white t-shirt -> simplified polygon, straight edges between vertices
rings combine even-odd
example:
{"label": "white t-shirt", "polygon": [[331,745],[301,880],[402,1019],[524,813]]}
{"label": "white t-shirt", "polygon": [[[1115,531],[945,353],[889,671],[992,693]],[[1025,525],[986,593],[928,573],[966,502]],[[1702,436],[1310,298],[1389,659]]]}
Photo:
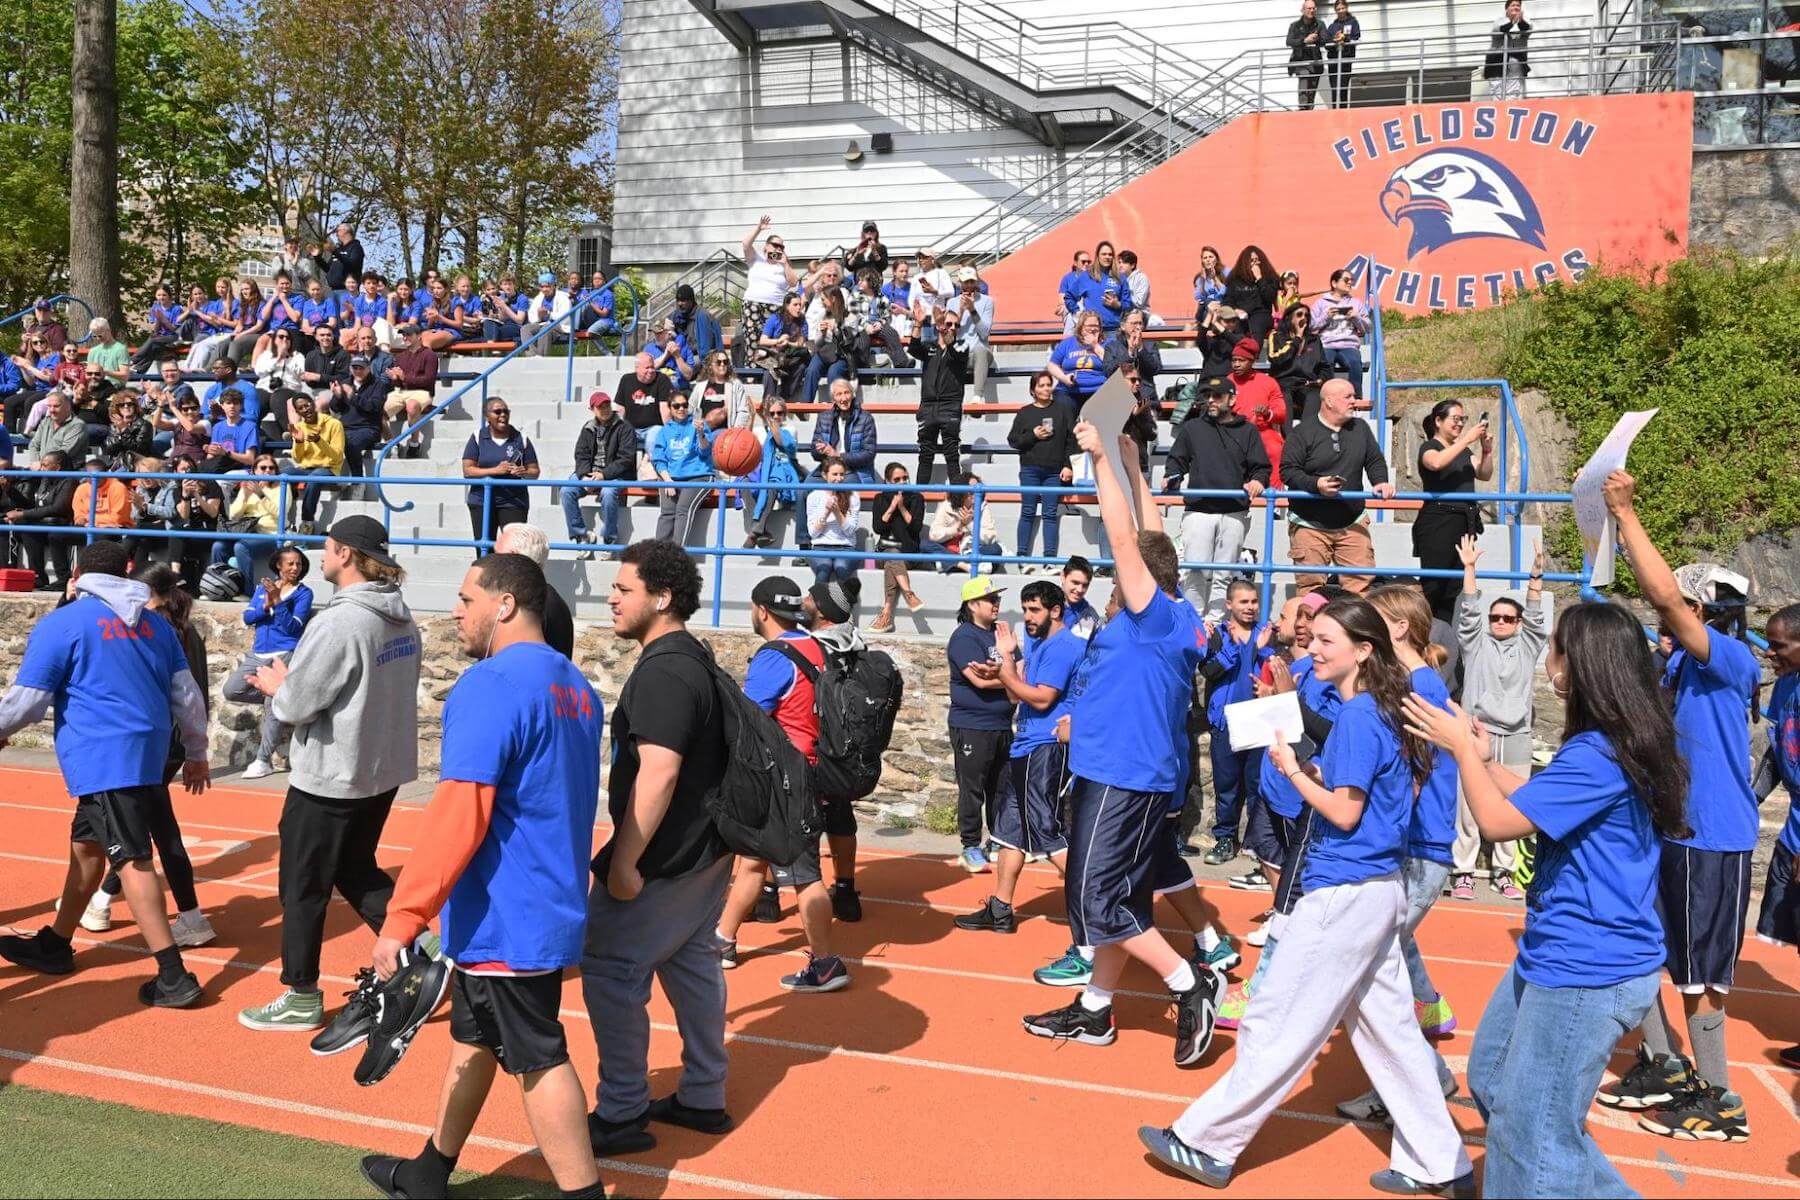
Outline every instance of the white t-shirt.
{"label": "white t-shirt", "polygon": [[786,263],[769,261],[760,250],[753,250],[747,270],[744,299],[747,303],[780,304],[789,290]]}
{"label": "white t-shirt", "polygon": [[[942,308],[956,290],[948,271],[942,268],[937,268],[927,272],[921,273],[911,285],[908,298],[909,306],[915,306],[922,302],[928,302],[934,308]],[[925,292],[920,284],[928,279],[936,290],[935,295]]]}

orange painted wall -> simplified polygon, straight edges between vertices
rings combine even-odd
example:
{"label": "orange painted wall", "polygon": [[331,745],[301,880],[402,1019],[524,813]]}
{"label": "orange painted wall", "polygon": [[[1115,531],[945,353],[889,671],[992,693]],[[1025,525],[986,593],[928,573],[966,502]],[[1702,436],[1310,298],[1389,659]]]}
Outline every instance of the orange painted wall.
{"label": "orange painted wall", "polygon": [[1241,118],[1012,254],[986,272],[1001,320],[1048,318],[1074,250],[1107,239],[1137,253],[1153,284],[1152,309],[1171,319],[1192,316],[1192,281],[1202,244],[1216,245],[1229,266],[1245,243],[1260,243],[1278,269],[1299,271],[1304,292],[1320,291],[1338,266],[1361,272],[1373,256],[1383,307],[1415,311],[1482,307],[1548,280],[1577,278],[1595,263],[1648,269],[1685,256],[1692,166],[1692,95],[1675,93],[1261,114]]}

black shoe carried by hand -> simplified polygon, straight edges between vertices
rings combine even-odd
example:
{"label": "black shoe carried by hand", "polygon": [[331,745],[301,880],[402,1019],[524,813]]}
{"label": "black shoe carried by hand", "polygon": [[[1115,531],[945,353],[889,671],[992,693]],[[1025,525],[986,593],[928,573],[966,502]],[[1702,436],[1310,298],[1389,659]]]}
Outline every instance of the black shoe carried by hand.
{"label": "black shoe carried by hand", "polygon": [[724,1109],[706,1109],[693,1107],[683,1104],[675,1093],[653,1101],[646,1112],[648,1120],[678,1126],[708,1135],[722,1135],[734,1128],[734,1121]]}
{"label": "black shoe carried by hand", "polygon": [[403,1057],[412,1039],[442,1001],[450,983],[451,967],[413,948],[401,952],[399,969],[376,992],[376,1012],[373,1028],[367,1032],[364,1053],[353,1075],[359,1085],[370,1086],[385,1078]]}
{"label": "black shoe carried by hand", "polygon": [[203,990],[195,975],[184,971],[178,979],[171,981],[159,976],[145,982],[139,989],[139,1001],[147,1006],[163,1008],[187,1008],[199,1001],[203,994]]}
{"label": "black shoe carried by hand", "polygon": [[834,918],[841,922],[854,923],[862,921],[863,913],[859,894],[852,883],[845,881],[835,883],[830,894]]}
{"label": "black shoe carried by hand", "polygon": [[365,966],[357,971],[355,987],[347,993],[347,1006],[310,1042],[311,1053],[320,1056],[331,1056],[364,1044],[375,1025],[377,1006],[376,997],[381,985],[373,969]]}
{"label": "black shoe carried by hand", "polygon": [[51,927],[46,926],[40,929],[37,935],[29,938],[16,935],[0,936],[0,957],[15,965],[45,974],[64,975],[72,973],[75,968],[73,951],[71,942],[56,935]]}

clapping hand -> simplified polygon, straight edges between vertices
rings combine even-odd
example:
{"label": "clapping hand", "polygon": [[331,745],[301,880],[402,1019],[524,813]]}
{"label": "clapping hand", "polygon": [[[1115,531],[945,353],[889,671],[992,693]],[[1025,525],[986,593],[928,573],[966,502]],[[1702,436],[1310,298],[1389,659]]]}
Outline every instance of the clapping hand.
{"label": "clapping hand", "polygon": [[1016,633],[1010,624],[1004,621],[998,621],[994,627],[996,646],[1005,661],[1009,661],[1017,652],[1019,644]]}

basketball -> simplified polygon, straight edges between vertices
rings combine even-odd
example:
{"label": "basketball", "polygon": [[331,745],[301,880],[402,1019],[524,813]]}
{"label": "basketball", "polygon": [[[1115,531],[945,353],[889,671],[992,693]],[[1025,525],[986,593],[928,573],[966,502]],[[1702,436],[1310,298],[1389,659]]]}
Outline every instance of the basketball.
{"label": "basketball", "polygon": [[753,432],[745,428],[733,428],[725,431],[714,438],[711,444],[713,464],[720,473],[730,476],[746,476],[760,464],[762,453],[761,445]]}

